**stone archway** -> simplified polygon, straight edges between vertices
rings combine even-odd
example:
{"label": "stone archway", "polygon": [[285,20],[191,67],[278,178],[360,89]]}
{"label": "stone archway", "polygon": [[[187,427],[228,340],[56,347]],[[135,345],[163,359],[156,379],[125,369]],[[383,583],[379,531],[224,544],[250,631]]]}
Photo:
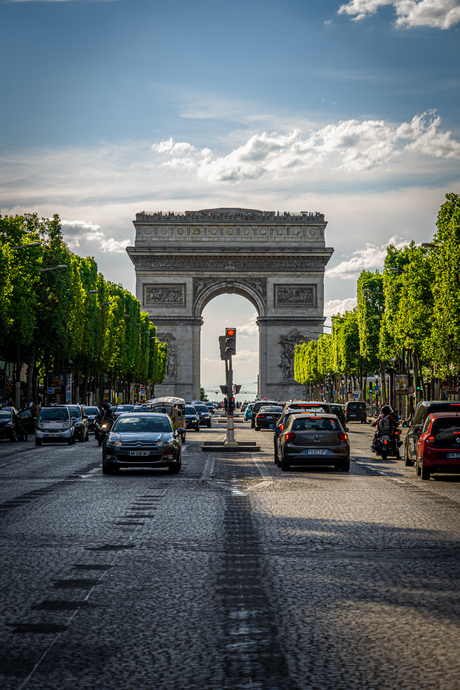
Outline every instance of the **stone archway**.
{"label": "stone archway", "polygon": [[324,234],[326,223],[322,214],[281,215],[270,212],[234,208],[230,209],[210,209],[183,214],[138,213],[134,222],[136,233],[135,246],[126,248],[136,270],[137,297],[157,327],[159,339],[168,343],[167,375],[163,384],[155,387],[159,395],[176,395],[190,400],[199,397],[200,375],[200,333],[203,309],[210,300],[220,294],[235,293],[246,297],[258,311],[259,341],[259,376],[261,396],[287,399],[300,396],[302,388],[293,378],[293,357],[295,344],[317,338],[317,332],[323,323],[323,289],[324,269],[334,249],[325,247]]}

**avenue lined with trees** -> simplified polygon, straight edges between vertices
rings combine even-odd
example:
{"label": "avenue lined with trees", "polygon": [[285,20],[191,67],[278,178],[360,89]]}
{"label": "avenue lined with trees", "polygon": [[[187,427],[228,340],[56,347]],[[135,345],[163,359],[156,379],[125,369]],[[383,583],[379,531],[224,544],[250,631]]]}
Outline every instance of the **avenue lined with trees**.
{"label": "avenue lined with trees", "polygon": [[27,363],[27,383],[23,382],[21,395],[26,404],[37,399],[40,381],[46,394],[51,385],[50,374],[64,373],[75,382],[71,390],[71,401],[86,404],[88,391],[93,391],[98,403],[102,404],[105,387],[123,392],[123,400],[139,393],[140,385],[145,386],[146,396],[153,394],[154,383],[160,383],[165,375],[167,344],[158,341],[155,328],[135,297],[121,286],[105,280],[92,257],[83,258],[70,251],[63,239],[59,217],[55,215],[52,219],[41,219],[35,214],[0,217],[0,360],[15,364],[14,377],[17,386],[22,366]]}
{"label": "avenue lined with trees", "polygon": [[[381,385],[380,397],[383,402],[395,393],[386,389],[386,379],[392,380],[393,373],[407,374],[409,384],[413,386],[417,399],[438,399],[442,390],[458,391],[460,384],[460,195],[449,193],[438,214],[437,229],[432,242],[418,246],[413,242],[401,250],[389,245],[382,272],[362,270],[357,283],[357,307],[333,318],[331,334],[321,334],[319,340],[297,345],[295,357],[295,377],[297,381],[310,387],[313,395],[318,396],[321,390],[335,391],[338,400],[346,400],[350,391],[359,390],[361,399],[368,399],[370,391],[366,385],[367,375],[379,374]],[[406,397],[406,403],[414,400]]]}

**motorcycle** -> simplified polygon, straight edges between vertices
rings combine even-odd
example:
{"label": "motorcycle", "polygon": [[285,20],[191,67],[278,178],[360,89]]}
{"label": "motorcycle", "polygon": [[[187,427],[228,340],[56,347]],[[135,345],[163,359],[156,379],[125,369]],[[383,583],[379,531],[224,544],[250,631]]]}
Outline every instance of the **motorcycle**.
{"label": "motorcycle", "polygon": [[372,451],[381,456],[383,460],[386,460],[389,455],[393,456],[398,460],[400,457],[399,449],[403,443],[400,440],[400,433],[398,429],[395,429],[393,433],[394,434],[384,433],[374,438],[371,448]]}
{"label": "motorcycle", "polygon": [[113,425],[113,421],[109,420],[104,422],[101,424],[96,420],[94,425],[95,431],[95,438],[100,446],[102,445],[106,436],[109,432]]}

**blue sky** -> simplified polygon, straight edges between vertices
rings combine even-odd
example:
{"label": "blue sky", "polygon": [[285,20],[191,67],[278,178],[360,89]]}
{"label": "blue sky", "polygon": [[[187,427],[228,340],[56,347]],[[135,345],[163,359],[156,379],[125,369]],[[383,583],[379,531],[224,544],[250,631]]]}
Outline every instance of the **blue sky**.
{"label": "blue sky", "polygon": [[[319,210],[328,218],[327,243],[336,249],[325,284],[329,311],[353,306],[356,272],[363,267],[378,267],[387,241],[429,240],[445,192],[459,191],[460,131],[460,90],[459,61],[460,0],[353,0],[349,3],[282,0],[246,1],[62,0],[18,0],[0,3],[1,44],[0,49],[0,141],[1,207],[3,214],[35,210],[42,215],[61,214],[70,246],[79,253],[95,255],[105,276],[134,289],[134,274],[123,247],[133,241],[132,219],[139,210],[182,210],[215,206],[243,206],[284,211]],[[257,338],[250,305],[225,296],[207,306],[203,339],[203,382],[215,383],[221,367],[216,358],[217,319],[226,310],[232,325],[243,326],[240,380],[255,381]]]}

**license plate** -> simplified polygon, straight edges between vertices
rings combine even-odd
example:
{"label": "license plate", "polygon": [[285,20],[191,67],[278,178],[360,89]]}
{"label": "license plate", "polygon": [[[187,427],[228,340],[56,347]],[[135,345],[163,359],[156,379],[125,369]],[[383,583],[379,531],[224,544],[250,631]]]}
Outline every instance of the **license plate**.
{"label": "license plate", "polygon": [[460,458],[460,453],[447,453],[447,458]]}
{"label": "license plate", "polygon": [[269,420],[273,420],[273,417],[271,416],[267,416],[266,419]]}
{"label": "license plate", "polygon": [[46,437],[58,437],[62,434],[56,433],[48,433],[47,432]]}
{"label": "license plate", "polygon": [[130,451],[130,456],[148,456],[150,455],[150,451]]}
{"label": "license plate", "polygon": [[385,435],[381,437],[381,440],[384,441],[389,441],[390,439],[390,437]]}
{"label": "license plate", "polygon": [[326,449],[307,449],[305,452],[306,454],[311,455],[325,455],[329,453],[330,452]]}

